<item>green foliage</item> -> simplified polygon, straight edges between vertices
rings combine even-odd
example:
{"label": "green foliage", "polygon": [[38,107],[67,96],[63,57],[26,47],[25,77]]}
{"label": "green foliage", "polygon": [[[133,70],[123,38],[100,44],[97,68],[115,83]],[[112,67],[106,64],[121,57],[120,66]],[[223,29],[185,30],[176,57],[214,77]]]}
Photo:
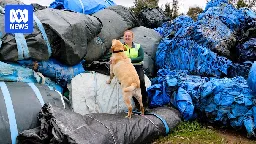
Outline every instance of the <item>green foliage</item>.
{"label": "green foliage", "polygon": [[229,3],[233,5],[237,8],[246,7],[251,8],[256,6],[256,4],[255,6],[256,0],[229,0]]}
{"label": "green foliage", "polygon": [[191,17],[195,22],[197,19],[198,14],[199,14],[203,12],[203,9],[199,7],[190,7],[187,13],[187,15]]}
{"label": "green foliage", "polygon": [[173,0],[171,5],[169,2],[165,4],[165,10],[164,8],[165,15],[171,18],[171,19],[175,19],[179,14],[178,13],[179,6],[178,8],[178,0]]}
{"label": "green foliage", "polygon": [[133,13],[138,14],[142,9],[147,8],[153,8],[158,7],[158,4],[159,0],[135,0],[133,8],[132,6],[131,9],[135,12]]}

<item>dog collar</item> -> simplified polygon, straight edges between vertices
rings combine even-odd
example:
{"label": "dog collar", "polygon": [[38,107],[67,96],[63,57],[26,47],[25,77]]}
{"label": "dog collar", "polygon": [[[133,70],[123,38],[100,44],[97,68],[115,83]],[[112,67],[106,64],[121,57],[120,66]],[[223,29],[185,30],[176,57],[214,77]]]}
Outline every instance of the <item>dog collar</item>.
{"label": "dog collar", "polygon": [[120,51],[113,51],[113,53],[116,53],[123,52],[123,50],[118,50]]}

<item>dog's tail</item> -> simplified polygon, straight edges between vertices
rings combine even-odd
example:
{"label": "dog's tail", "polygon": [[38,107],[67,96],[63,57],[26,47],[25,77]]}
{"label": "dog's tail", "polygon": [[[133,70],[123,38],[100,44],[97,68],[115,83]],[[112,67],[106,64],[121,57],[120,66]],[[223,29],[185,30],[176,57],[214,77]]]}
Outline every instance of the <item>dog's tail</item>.
{"label": "dog's tail", "polygon": [[132,91],[136,89],[138,85],[136,83],[132,83],[131,86],[128,87],[124,89],[124,92],[127,92]]}

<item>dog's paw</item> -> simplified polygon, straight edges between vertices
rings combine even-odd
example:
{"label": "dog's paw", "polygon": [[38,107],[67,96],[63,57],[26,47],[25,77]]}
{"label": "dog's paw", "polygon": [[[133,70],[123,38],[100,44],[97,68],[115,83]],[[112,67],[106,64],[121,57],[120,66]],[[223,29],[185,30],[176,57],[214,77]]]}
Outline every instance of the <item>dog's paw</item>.
{"label": "dog's paw", "polygon": [[109,80],[105,83],[110,84],[112,82]]}
{"label": "dog's paw", "polygon": [[129,118],[130,120],[131,116],[127,115],[126,117],[125,115],[125,118]]}

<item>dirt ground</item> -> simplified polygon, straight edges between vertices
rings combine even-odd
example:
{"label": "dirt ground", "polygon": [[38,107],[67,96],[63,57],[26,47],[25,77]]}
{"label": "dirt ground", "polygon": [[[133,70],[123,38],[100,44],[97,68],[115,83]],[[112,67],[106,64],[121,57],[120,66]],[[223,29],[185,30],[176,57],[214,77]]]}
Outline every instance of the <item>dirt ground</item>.
{"label": "dirt ground", "polygon": [[219,135],[225,139],[224,142],[226,144],[256,144],[256,140],[255,138],[251,139],[247,138],[247,136],[246,131],[241,132],[240,130],[239,132],[234,130],[220,129],[214,129],[218,134],[219,132]]}

